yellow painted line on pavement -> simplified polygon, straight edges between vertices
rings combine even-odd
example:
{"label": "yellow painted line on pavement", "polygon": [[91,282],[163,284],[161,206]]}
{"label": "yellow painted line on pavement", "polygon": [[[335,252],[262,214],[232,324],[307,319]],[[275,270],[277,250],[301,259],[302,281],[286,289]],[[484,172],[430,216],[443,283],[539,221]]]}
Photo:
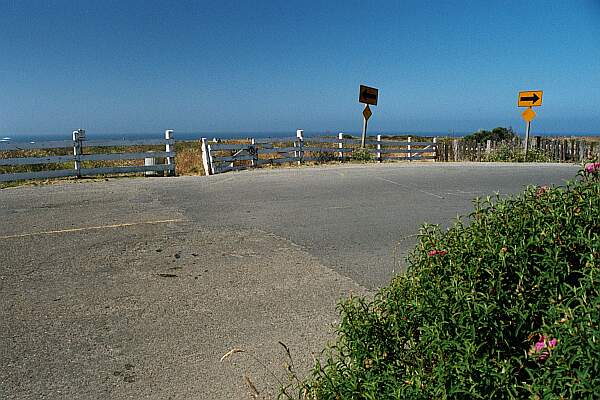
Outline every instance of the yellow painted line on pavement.
{"label": "yellow painted line on pavement", "polygon": [[58,230],[47,231],[10,235],[0,236],[0,240],[5,239],[20,238],[43,235],[47,235],[78,232],[93,230],[111,229],[124,227],[128,227],[142,225],[151,225],[169,223],[179,222],[186,221],[183,219],[171,219],[167,220],[149,221],[130,223],[126,223],[109,225],[73,228]]}

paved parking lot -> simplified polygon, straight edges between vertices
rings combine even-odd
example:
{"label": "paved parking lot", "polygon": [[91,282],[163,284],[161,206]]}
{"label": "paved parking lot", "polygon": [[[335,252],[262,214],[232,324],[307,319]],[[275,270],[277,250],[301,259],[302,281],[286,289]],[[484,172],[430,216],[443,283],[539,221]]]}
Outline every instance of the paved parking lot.
{"label": "paved parking lot", "polygon": [[[526,184],[558,184],[575,176],[577,166],[552,164],[417,164],[351,165],[252,171],[205,177],[126,179],[13,188],[0,191],[0,397],[12,399],[45,398],[173,398],[245,398],[244,374],[264,393],[275,388],[285,375],[282,365],[286,358],[278,341],[288,344],[300,371],[306,371],[327,340],[332,338],[336,300],[351,293],[369,295],[403,267],[401,260],[415,241],[412,236],[423,221],[446,225],[457,215],[470,211],[472,197],[520,191]],[[221,356],[235,347],[245,350],[221,362]]]}

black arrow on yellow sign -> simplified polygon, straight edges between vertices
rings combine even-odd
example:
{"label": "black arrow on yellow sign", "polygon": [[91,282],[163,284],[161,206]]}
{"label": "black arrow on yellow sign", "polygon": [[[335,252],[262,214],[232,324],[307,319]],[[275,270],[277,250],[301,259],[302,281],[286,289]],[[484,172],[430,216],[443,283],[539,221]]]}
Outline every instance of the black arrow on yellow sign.
{"label": "black arrow on yellow sign", "polygon": [[534,104],[541,98],[535,93],[534,92],[533,96],[524,96],[520,97],[520,101],[531,101],[533,105]]}

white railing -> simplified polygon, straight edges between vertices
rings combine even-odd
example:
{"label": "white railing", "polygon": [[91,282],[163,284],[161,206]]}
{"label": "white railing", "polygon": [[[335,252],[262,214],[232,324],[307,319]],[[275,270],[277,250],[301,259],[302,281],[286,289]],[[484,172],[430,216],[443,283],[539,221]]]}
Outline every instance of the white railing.
{"label": "white railing", "polygon": [[[73,132],[73,140],[28,143],[12,142],[0,142],[0,152],[9,152],[40,149],[68,149],[72,151],[72,155],[0,158],[0,166],[49,165],[59,165],[67,163],[73,163],[73,168],[53,169],[44,169],[36,171],[2,173],[0,168],[0,182],[16,181],[20,180],[52,178],[73,176],[77,177],[108,174],[133,173],[144,173],[162,171],[170,175],[175,175],[175,142],[172,129],[165,131],[165,139],[115,140],[87,140],[85,131],[81,129]],[[119,153],[102,153],[86,154],[85,149],[90,147],[101,148],[127,146],[157,146],[164,145],[166,151],[150,151]],[[105,161],[136,160],[145,159],[145,166],[118,166],[83,168],[82,163],[88,161]],[[158,158],[165,158],[165,164],[155,164],[154,160]]]}
{"label": "white railing", "polygon": [[[376,139],[367,139],[365,150],[359,147],[361,139],[346,138],[342,132],[336,137],[327,137],[305,138],[302,130],[298,130],[296,137],[259,139],[246,139],[242,141],[250,143],[224,143],[215,140],[209,141],[202,137],[202,150],[203,164],[206,175],[251,168],[266,165],[293,163],[339,161],[346,161],[354,157],[360,151],[363,158],[372,158],[378,162],[390,160],[435,160],[437,156],[437,141],[435,137],[430,141],[414,142],[410,136],[406,141],[396,141],[383,139],[381,135],[377,135]],[[231,140],[237,142],[243,140]]]}

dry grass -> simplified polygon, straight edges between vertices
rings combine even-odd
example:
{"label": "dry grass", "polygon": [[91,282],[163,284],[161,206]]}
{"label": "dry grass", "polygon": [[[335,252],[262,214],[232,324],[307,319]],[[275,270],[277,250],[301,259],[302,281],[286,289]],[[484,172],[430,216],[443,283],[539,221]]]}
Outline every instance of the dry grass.
{"label": "dry grass", "polygon": [[204,171],[202,161],[201,147],[200,142],[197,141],[193,142],[176,142],[176,175],[204,175]]}
{"label": "dry grass", "polygon": [[[176,154],[176,175],[203,175],[200,141],[182,141],[175,144]],[[0,151],[0,159],[13,158],[58,156],[72,155],[72,148],[60,148],[58,149],[45,149],[23,150]],[[0,166],[0,173],[36,172],[36,171],[70,169],[74,168],[73,161],[64,163],[57,163],[11,166]],[[145,152],[152,151],[164,151],[164,146],[125,146],[103,147],[84,147],[84,154],[115,153]],[[82,162],[82,168],[112,167],[123,166],[144,166],[144,159],[137,160],[93,161]],[[57,178],[44,180],[0,183],[0,188],[24,185],[32,185],[45,184],[63,181],[71,181],[75,178]],[[135,174],[123,174],[118,176],[143,176],[143,172]],[[164,158],[159,158],[155,161],[159,164],[164,163]]]}

